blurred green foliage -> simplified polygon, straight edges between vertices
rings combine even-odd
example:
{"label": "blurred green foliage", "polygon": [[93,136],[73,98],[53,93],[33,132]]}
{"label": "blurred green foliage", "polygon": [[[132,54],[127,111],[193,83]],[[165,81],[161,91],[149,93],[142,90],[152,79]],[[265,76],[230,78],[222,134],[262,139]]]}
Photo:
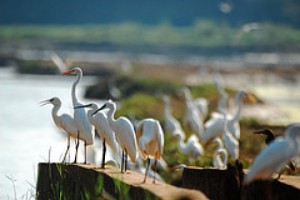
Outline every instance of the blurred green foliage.
{"label": "blurred green foliage", "polygon": [[174,26],[167,22],[156,25],[146,25],[130,22],[118,24],[102,25],[0,25],[0,41],[7,43],[18,44],[22,43],[31,44],[46,44],[57,43],[100,44],[125,45],[162,46],[177,47],[192,47],[205,48],[228,47],[239,47],[259,49],[267,49],[290,50],[299,49],[300,45],[300,30],[285,25],[259,24],[250,24],[239,27],[231,27],[225,23],[218,23],[208,20],[198,20],[193,25],[180,27]]}

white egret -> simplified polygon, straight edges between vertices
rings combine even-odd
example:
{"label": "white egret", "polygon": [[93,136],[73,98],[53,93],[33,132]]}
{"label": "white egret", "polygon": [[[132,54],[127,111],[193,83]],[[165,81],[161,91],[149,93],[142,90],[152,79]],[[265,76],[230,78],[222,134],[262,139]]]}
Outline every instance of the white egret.
{"label": "white egret", "polygon": [[[219,169],[226,169],[227,167],[228,157],[228,153],[224,146],[224,144],[221,138],[219,137],[215,137],[217,138],[214,138],[213,142],[217,144],[217,147],[214,154],[213,164],[214,166],[215,167]],[[224,160],[223,162],[221,156],[223,156]]]}
{"label": "white egret", "polygon": [[[162,182],[165,182],[161,176],[155,171],[150,168],[152,167],[147,168],[147,169],[144,167],[143,160],[140,156],[137,159],[136,163],[131,163],[129,160],[128,165],[128,169],[138,172],[144,175],[145,175],[146,171],[148,169],[147,176],[156,180],[158,180]],[[155,160],[151,159],[150,158],[151,162]]]}
{"label": "white egret", "polygon": [[185,134],[181,126],[179,121],[172,115],[170,105],[170,100],[168,96],[164,95],[163,97],[164,107],[164,112],[165,126],[165,130],[170,133],[173,135],[171,136],[176,136],[178,135],[183,141],[185,138]]}
{"label": "white egret", "polygon": [[265,129],[263,130],[255,131],[254,134],[259,134],[266,135],[265,141],[265,145],[266,143],[267,145],[271,143],[271,142],[275,140],[275,134],[269,129]]}
{"label": "white egret", "polygon": [[156,165],[155,163],[155,159],[150,159],[150,164],[151,168],[156,168],[157,170],[161,170],[165,171],[168,170],[168,165],[164,159],[163,158],[162,156],[159,160],[156,160]]}
{"label": "white egret", "polygon": [[199,97],[199,98],[194,99],[191,94],[190,89],[187,87],[185,87],[182,89],[185,96],[187,107],[186,114],[187,119],[189,118],[188,116],[189,110],[189,106],[188,104],[192,103],[198,112],[200,118],[203,122],[206,117],[207,117],[208,113],[208,103],[207,99]]}
{"label": "white egret", "polygon": [[[145,172],[145,177],[143,182],[145,183],[146,181],[147,174],[150,167],[150,158],[151,158],[155,159],[154,170],[156,173],[156,163],[161,157],[163,153],[164,145],[164,133],[158,120],[156,120],[151,118],[147,118],[140,121],[140,122],[137,128],[136,135],[140,155],[143,160],[148,160],[148,164],[147,168]],[[155,178],[154,176],[153,183],[155,183]]]}
{"label": "white egret", "polygon": [[[207,142],[212,139],[216,137],[221,136],[224,132],[224,117],[220,114],[216,114],[216,115],[206,122],[204,126],[205,126],[205,131],[201,134],[203,142]],[[238,107],[236,112],[234,116],[227,115],[228,119],[227,126],[229,131],[233,134],[236,139],[240,139],[240,129],[239,120],[241,112],[242,106],[242,99],[243,97],[247,97],[249,95],[244,91],[239,91],[236,95],[236,102],[238,103]]]}
{"label": "white egret", "polygon": [[82,108],[86,107],[89,108],[88,113],[88,117],[90,122],[95,128],[96,132],[99,136],[102,141],[102,147],[103,145],[102,154],[102,159],[101,168],[104,168],[105,166],[106,145],[107,143],[111,149],[116,153],[118,149],[118,145],[116,139],[115,134],[109,124],[108,119],[108,118],[105,112],[99,112],[93,116],[92,115],[98,108],[97,104],[92,103],[90,104],[75,107],[75,109]]}
{"label": "white egret", "polygon": [[278,173],[284,165],[288,163],[293,157],[299,154],[300,146],[300,124],[291,124],[285,131],[284,136],[278,137],[261,151],[254,161],[245,177],[244,184],[248,184],[255,180],[268,179],[272,178],[273,173]]}
{"label": "white egret", "polygon": [[[225,169],[227,168],[228,156],[228,151],[227,153],[226,149],[222,148],[221,149],[217,149],[217,150],[214,154],[213,164],[215,168],[220,169]],[[223,156],[223,162],[221,156]]]}
{"label": "white egret", "polygon": [[199,141],[198,137],[194,134],[192,134],[188,139],[186,143],[184,143],[184,140],[179,137],[178,138],[178,145],[182,153],[187,155],[195,159],[199,158],[199,157],[204,155],[204,150],[202,146]]}
{"label": "white egret", "polygon": [[215,83],[218,93],[219,99],[217,105],[217,112],[222,113],[224,113],[226,111],[228,94],[225,91],[223,85],[223,81],[220,73],[216,73],[214,77]]}
{"label": "white egret", "polygon": [[188,124],[193,132],[196,133],[200,140],[202,139],[203,128],[203,124],[202,119],[200,115],[200,113],[193,102],[192,99],[189,89],[185,87],[183,90],[183,91],[185,95],[186,110],[184,118],[184,122]]}
{"label": "white egret", "polygon": [[227,116],[228,115],[224,114],[224,135],[223,135],[225,147],[227,150],[229,154],[234,161],[237,161],[239,158],[239,142],[233,135],[229,130],[228,127],[228,123]]}
{"label": "white egret", "polygon": [[[266,135],[265,143],[268,145],[273,141],[276,139],[274,138],[276,138],[274,133],[269,129],[263,129],[265,130],[255,131],[254,134],[261,134]],[[287,164],[290,169],[294,172],[296,169],[295,164],[291,161]],[[282,173],[279,173],[278,178],[280,178],[281,174]]]}
{"label": "white egret", "polygon": [[51,53],[50,57],[53,62],[57,67],[61,73],[62,73],[67,70],[67,67],[63,60],[54,52],[51,52]]}
{"label": "white egret", "polygon": [[[89,121],[86,113],[84,108],[79,108],[81,109],[75,109],[74,112],[74,119],[76,123],[79,130],[79,138],[83,138],[84,144],[84,163],[86,163],[86,149],[88,145],[92,145],[94,141],[94,136],[92,133],[92,126]],[[63,75],[76,74],[76,79],[72,86],[72,91],[71,93],[73,105],[74,108],[78,106],[82,106],[82,105],[78,100],[76,96],[76,87],[77,85],[80,81],[83,75],[81,68],[77,67],[63,73]]]}
{"label": "white egret", "polygon": [[129,155],[130,159],[134,164],[136,160],[138,155],[138,149],[137,144],[136,137],[133,124],[131,122],[127,117],[122,116],[116,119],[115,120],[114,115],[116,111],[116,105],[112,100],[108,100],[105,104],[95,111],[92,115],[94,115],[99,111],[108,108],[108,110],[107,115],[109,124],[114,132],[115,132],[117,141],[119,142],[120,147],[122,150],[121,171],[123,174],[123,168],[125,169],[124,172],[126,172],[127,168],[127,155]]}
{"label": "white egret", "polygon": [[217,149],[221,149],[224,148],[224,144],[221,138],[219,137],[215,137],[217,138],[214,138],[213,142],[217,144]]}
{"label": "white egret", "polygon": [[65,161],[67,153],[69,152],[70,144],[70,137],[75,139],[76,142],[78,130],[76,123],[72,117],[70,115],[66,114],[58,115],[58,112],[61,107],[61,102],[59,98],[57,97],[53,97],[53,98],[40,102],[43,104],[41,105],[51,104],[53,105],[52,112],[52,117],[56,126],[61,129],[65,131],[67,135],[67,148],[63,158],[63,162]]}

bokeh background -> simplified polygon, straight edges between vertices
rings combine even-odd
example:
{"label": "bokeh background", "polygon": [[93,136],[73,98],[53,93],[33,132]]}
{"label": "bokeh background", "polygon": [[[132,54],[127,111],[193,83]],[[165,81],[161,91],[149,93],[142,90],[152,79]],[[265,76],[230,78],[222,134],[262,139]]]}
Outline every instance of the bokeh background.
{"label": "bokeh background", "polygon": [[[50,56],[57,55],[70,67],[79,65],[83,67],[85,75],[79,86],[78,94],[83,102],[96,102],[100,104],[106,99],[111,98],[107,93],[106,85],[117,84],[120,76],[132,79],[139,78],[145,79],[149,78],[174,84],[179,87],[185,85],[202,87],[199,93],[193,93],[216,101],[216,93],[212,89],[214,73],[219,72],[223,75],[225,87],[230,91],[245,89],[254,93],[262,104],[246,106],[242,113],[248,128],[258,123],[277,126],[285,126],[289,123],[298,121],[300,96],[297,92],[300,85],[298,71],[300,64],[300,1],[296,0],[171,0],[163,1],[153,0],[149,1],[129,0],[91,0],[87,1],[75,0],[54,0],[48,1],[29,0],[25,1],[11,0],[0,0],[0,164],[0,199],[34,199],[38,162],[47,161],[59,161],[65,147],[64,134],[59,132],[53,122],[50,114],[51,106],[40,107],[38,102],[56,96],[63,100],[62,112],[72,113],[70,90],[75,77],[62,76]],[[141,107],[122,111],[126,114],[136,114],[138,119],[152,114],[149,112],[141,112]],[[127,101],[127,105],[136,105],[135,98],[140,99],[145,96],[137,96],[131,101]],[[260,146],[251,151],[252,146],[244,143],[250,152],[257,153]],[[174,95],[175,105],[179,105],[180,97]],[[156,112],[153,116],[161,116],[161,111],[150,108]],[[246,164],[250,162],[245,152]],[[214,110],[214,102],[209,109]],[[179,111],[176,117],[181,118]]]}

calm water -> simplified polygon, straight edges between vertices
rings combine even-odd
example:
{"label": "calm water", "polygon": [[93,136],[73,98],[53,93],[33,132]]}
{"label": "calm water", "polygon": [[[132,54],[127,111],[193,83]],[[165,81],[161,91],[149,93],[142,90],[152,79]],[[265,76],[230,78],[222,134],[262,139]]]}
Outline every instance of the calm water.
{"label": "calm water", "polygon": [[[18,199],[22,199],[22,195],[30,192],[27,190],[36,190],[31,185],[35,186],[37,175],[37,163],[43,161],[48,161],[48,152],[51,147],[50,161],[59,161],[66,147],[66,139],[63,134],[57,130],[51,116],[52,105],[39,106],[40,101],[56,96],[60,98],[63,104],[60,113],[68,113],[72,114],[71,87],[75,77],[73,76],[42,76],[20,75],[13,73],[13,69],[0,69],[0,105],[2,105],[0,111],[1,120],[0,121],[0,146],[1,150],[0,155],[0,199],[14,199],[14,191],[12,182],[6,177],[8,176],[15,179],[16,190]],[[77,94],[83,102],[91,102],[82,98],[85,86],[93,81],[93,78],[84,77],[78,88]]]}

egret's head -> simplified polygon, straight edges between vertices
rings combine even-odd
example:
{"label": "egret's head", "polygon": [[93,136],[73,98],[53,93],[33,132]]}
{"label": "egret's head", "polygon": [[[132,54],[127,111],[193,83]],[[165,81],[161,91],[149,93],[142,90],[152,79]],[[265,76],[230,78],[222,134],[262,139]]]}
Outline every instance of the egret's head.
{"label": "egret's head", "polygon": [[274,133],[269,129],[262,129],[264,130],[260,130],[253,132],[253,134],[257,134],[270,135],[274,135]]}
{"label": "egret's head", "polygon": [[60,99],[57,97],[53,97],[53,98],[46,100],[40,102],[41,106],[43,106],[49,104],[56,105],[60,105],[61,103]]}
{"label": "egret's head", "polygon": [[76,67],[72,68],[72,69],[65,72],[62,74],[64,75],[77,74],[75,75],[82,74],[83,73],[80,67]]}
{"label": "egret's head", "polygon": [[112,109],[114,109],[115,111],[116,107],[116,103],[112,100],[110,99],[105,103],[107,108]]}

